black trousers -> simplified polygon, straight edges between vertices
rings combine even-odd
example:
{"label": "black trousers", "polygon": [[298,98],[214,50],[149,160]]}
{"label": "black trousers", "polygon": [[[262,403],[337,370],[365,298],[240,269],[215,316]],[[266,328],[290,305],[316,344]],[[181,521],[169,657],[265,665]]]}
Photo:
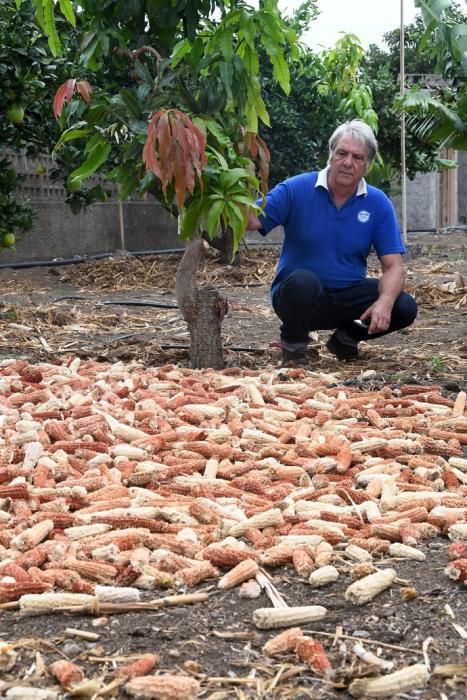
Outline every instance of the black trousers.
{"label": "black trousers", "polygon": [[367,330],[353,323],[378,297],[378,279],[368,278],[346,289],[325,289],[317,275],[307,269],[299,269],[286,278],[275,292],[272,301],[274,311],[282,321],[281,332],[281,340],[290,343],[308,343],[310,330],[343,329],[356,341],[372,339],[412,325],[417,315],[418,307],[412,296],[405,292],[401,293],[397,299],[392,310],[390,326],[386,332],[368,335]]}

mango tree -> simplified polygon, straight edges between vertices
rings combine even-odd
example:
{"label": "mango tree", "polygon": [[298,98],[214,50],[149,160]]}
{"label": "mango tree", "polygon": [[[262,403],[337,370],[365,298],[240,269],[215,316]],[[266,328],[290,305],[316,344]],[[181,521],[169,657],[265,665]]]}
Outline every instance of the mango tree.
{"label": "mango tree", "polygon": [[[272,65],[274,79],[286,94],[289,90],[289,70],[286,55],[293,61],[299,54],[295,34],[280,17],[276,0],[263,0],[258,10],[239,0],[224,2],[208,0],[133,0],[123,3],[118,0],[61,0],[57,7],[51,0],[30,0],[37,7],[39,24],[47,34],[52,52],[59,52],[56,26],[58,7],[72,23],[77,17],[81,33],[81,75],[71,76],[58,90],[54,103],[55,114],[63,131],[55,147],[55,153],[72,140],[81,147],[81,164],[71,173],[70,180],[81,184],[98,172],[117,184],[121,198],[152,195],[179,218],[180,237],[188,241],[177,276],[176,293],[181,312],[188,324],[191,342],[190,357],[194,367],[223,367],[220,327],[227,306],[215,289],[196,289],[195,278],[203,243],[201,232],[213,239],[219,229],[230,236],[234,253],[246,229],[248,210],[257,209],[256,198],[266,191],[269,159],[268,147],[258,135],[258,122],[270,122],[260,90],[259,49],[264,50]],[[99,84],[92,80],[97,70],[104,64],[112,63],[112,73],[120,79]]]}

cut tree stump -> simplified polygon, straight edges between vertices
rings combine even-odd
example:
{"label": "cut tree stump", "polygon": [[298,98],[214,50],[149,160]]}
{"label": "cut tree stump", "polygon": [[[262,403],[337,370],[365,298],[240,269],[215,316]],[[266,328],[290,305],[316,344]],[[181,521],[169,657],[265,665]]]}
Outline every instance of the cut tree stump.
{"label": "cut tree stump", "polygon": [[196,285],[196,278],[201,258],[207,245],[201,238],[197,237],[187,242],[184,254],[177,271],[176,280],[176,295],[180,311],[187,324],[190,335],[190,361],[193,368],[198,369],[204,368],[223,369],[224,363],[221,329],[222,321],[227,309],[227,303],[213,286],[207,286],[199,288]]}

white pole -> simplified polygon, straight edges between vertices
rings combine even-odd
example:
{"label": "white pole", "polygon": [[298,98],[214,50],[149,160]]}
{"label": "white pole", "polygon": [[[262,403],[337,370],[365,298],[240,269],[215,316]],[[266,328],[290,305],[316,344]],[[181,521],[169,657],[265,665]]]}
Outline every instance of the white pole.
{"label": "white pole", "polygon": [[[405,139],[406,135],[405,124],[405,112],[402,110],[401,121],[401,198],[402,220],[402,231],[404,243],[407,243],[407,205],[406,182],[406,147]],[[400,0],[400,93],[402,97],[405,92],[405,44],[404,21],[404,0]]]}
{"label": "white pole", "polygon": [[119,199],[118,202],[119,223],[120,233],[120,246],[121,250],[125,250],[125,231],[124,224],[123,207],[122,203]]}

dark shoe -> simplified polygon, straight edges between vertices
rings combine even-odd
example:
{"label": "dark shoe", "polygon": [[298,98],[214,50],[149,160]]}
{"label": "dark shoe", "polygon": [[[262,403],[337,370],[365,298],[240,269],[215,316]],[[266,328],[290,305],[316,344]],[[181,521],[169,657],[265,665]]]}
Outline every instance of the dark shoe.
{"label": "dark shoe", "polygon": [[307,365],[309,361],[305,350],[292,351],[282,348],[282,358],[281,367],[298,367]]}
{"label": "dark shoe", "polygon": [[330,353],[336,356],[339,361],[354,359],[358,357],[358,342],[349,335],[345,330],[337,329],[330,337],[326,343],[326,347]]}

